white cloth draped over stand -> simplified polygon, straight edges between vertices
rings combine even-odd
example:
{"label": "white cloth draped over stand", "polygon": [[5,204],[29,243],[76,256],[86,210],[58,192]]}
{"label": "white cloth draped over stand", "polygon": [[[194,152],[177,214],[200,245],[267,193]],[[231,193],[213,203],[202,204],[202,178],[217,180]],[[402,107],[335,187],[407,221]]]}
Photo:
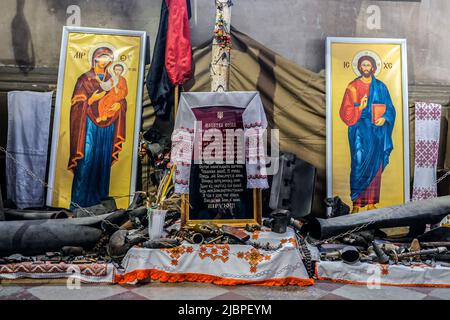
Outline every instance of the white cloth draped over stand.
{"label": "white cloth draped over stand", "polygon": [[19,209],[30,207],[40,207],[44,205],[45,188],[42,183],[28,174],[24,168],[35,174],[40,180],[45,181],[49,136],[49,131],[52,97],[53,92],[8,91],[8,127],[7,150],[22,166],[17,165],[13,160],[8,157],[6,159],[7,198],[13,201]]}
{"label": "white cloth draped over stand", "polygon": [[188,194],[191,163],[195,145],[194,141],[200,142],[201,138],[199,128],[196,128],[196,117],[193,111],[194,108],[217,107],[232,107],[245,109],[242,114],[246,151],[247,188],[258,188],[263,189],[268,188],[268,184],[265,163],[265,152],[263,144],[263,137],[267,124],[267,120],[264,111],[259,92],[193,92],[191,93],[182,93],[176,118],[175,126],[172,138],[172,147],[171,160],[177,167],[175,174],[175,193]]}

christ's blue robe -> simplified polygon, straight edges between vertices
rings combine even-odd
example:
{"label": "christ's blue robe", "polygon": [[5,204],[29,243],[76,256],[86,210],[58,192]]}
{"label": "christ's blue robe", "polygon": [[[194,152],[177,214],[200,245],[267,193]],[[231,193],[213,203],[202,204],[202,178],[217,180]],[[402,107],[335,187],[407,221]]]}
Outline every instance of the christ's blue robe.
{"label": "christ's blue robe", "polygon": [[[396,114],[389,92],[385,84],[372,76],[372,81],[370,87],[370,93],[367,106],[362,112],[361,116],[357,123],[348,127],[348,133],[351,155],[351,169],[350,180],[351,198],[353,202],[359,195],[366,190],[376,175],[381,165],[383,172],[389,161],[389,157],[393,149],[392,135]],[[386,107],[386,113],[381,117],[386,119],[384,126],[377,126],[372,123],[372,104],[384,104]],[[355,104],[355,108],[360,106]]]}

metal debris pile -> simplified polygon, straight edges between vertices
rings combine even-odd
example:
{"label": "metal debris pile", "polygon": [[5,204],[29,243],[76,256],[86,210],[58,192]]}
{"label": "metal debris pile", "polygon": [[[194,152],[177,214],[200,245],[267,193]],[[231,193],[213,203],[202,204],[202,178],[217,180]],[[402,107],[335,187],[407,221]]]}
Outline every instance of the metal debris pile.
{"label": "metal debris pile", "polygon": [[328,203],[332,209],[329,219],[312,218],[303,226],[302,231],[307,243],[317,248],[318,254],[317,260],[340,261],[350,264],[361,262],[384,264],[399,264],[407,266],[418,264],[425,264],[431,266],[450,266],[450,226],[439,224],[450,212],[450,195],[427,200],[412,202],[402,205],[373,210],[356,214],[349,214],[349,207],[339,199],[328,199]]}
{"label": "metal debris pile", "polygon": [[[227,225],[218,226],[212,223],[204,223],[181,226],[180,214],[178,210],[161,210],[161,207],[167,207],[163,201],[158,207],[153,201],[149,206],[149,199],[145,192],[136,192],[129,208],[125,209],[117,209],[114,199],[110,198],[95,206],[72,211],[63,209],[31,210],[7,209],[0,210],[4,214],[5,220],[0,222],[0,264],[30,262],[34,264],[47,263],[68,263],[75,264],[98,263],[120,263],[128,251],[134,246],[151,249],[172,248],[184,243],[195,244],[249,244],[263,250],[278,250],[270,245],[263,245],[249,241],[251,233],[262,228],[257,225],[248,225],[244,228],[238,228]],[[164,212],[161,231],[153,232],[152,221],[158,210]]]}

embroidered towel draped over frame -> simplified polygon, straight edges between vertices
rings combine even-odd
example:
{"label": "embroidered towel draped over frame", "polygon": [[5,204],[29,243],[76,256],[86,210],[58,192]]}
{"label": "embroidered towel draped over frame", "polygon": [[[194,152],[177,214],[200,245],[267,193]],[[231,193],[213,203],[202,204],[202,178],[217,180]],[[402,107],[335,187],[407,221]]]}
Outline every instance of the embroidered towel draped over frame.
{"label": "embroidered towel draped over frame", "polygon": [[35,174],[41,181],[45,180],[48,146],[52,96],[53,92],[12,91],[8,93],[8,126],[7,151],[22,165],[18,165],[8,157],[6,159],[7,198],[13,201],[19,209],[30,207],[40,207],[44,205],[45,188],[41,183],[28,174],[24,168]]}
{"label": "embroidered towel draped over frame", "polygon": [[177,166],[175,173],[175,193],[185,194],[189,193],[189,183],[192,155],[194,151],[194,141],[200,142],[199,130],[196,127],[196,117],[192,109],[198,108],[213,107],[232,107],[245,109],[242,114],[243,127],[246,150],[247,189],[258,188],[262,189],[268,188],[268,184],[265,163],[265,152],[263,144],[263,136],[264,132],[267,127],[267,121],[266,117],[259,93],[255,91],[248,92],[200,92],[182,93],[176,118],[175,126],[172,138],[172,148],[171,159]]}

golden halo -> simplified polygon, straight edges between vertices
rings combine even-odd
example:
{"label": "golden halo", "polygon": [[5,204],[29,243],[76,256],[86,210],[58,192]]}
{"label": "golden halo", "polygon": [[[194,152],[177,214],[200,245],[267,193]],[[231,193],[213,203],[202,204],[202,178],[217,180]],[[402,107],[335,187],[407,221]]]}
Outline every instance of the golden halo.
{"label": "golden halo", "polygon": [[121,75],[122,76],[124,76],[127,72],[128,69],[125,63],[121,62],[119,62],[113,61],[109,68],[108,67],[108,72],[112,75],[114,71],[114,66],[119,65],[121,65],[123,67],[123,71]]}
{"label": "golden halo", "polygon": [[117,52],[115,47],[108,43],[99,43],[94,46],[90,48],[88,56],[89,65],[93,64],[92,63],[92,58],[95,51],[96,50],[101,47],[105,47],[110,49],[113,53],[113,61],[117,60],[118,56],[116,52]]}
{"label": "golden halo", "polygon": [[363,56],[369,56],[373,58],[375,60],[377,69],[376,70],[374,74],[376,77],[380,73],[382,66],[382,62],[380,58],[375,52],[368,50],[364,50],[359,52],[354,56],[352,63],[352,67],[354,72],[357,76],[361,76],[361,75],[358,69],[358,60]]}

